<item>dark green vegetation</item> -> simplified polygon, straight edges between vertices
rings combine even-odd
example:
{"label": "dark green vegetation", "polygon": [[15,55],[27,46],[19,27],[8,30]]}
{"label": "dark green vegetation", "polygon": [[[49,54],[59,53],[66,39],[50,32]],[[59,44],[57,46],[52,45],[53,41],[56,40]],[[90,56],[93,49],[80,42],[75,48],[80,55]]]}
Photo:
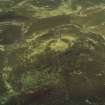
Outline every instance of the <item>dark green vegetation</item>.
{"label": "dark green vegetation", "polygon": [[6,1],[2,0],[4,1],[0,1],[0,105],[104,105],[105,103],[105,4],[105,0],[13,0],[15,1],[10,0]]}

